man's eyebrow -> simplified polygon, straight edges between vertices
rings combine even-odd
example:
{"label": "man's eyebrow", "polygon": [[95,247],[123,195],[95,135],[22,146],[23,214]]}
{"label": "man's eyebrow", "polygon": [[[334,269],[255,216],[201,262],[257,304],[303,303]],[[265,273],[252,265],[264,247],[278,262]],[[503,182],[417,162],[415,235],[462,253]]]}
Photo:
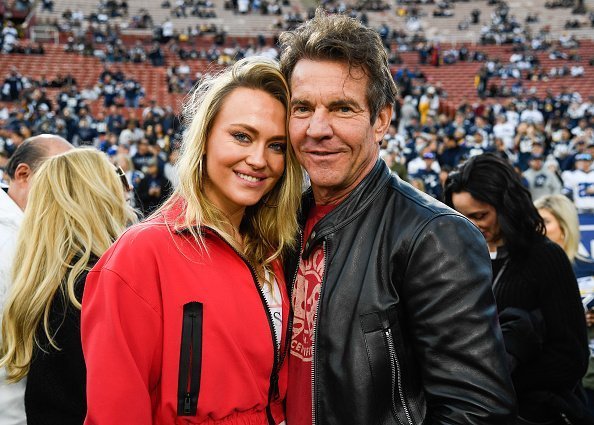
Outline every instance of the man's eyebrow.
{"label": "man's eyebrow", "polygon": [[[328,107],[331,108],[335,108],[345,106],[349,106],[356,110],[360,110],[363,109],[358,102],[353,99],[348,98],[346,99],[342,99],[336,100],[329,102]],[[291,106],[310,106],[312,103],[306,100],[297,98],[290,101]]]}
{"label": "man's eyebrow", "polygon": [[348,99],[343,99],[332,101],[331,101],[328,106],[331,110],[338,107],[349,106],[356,110],[358,110],[362,109],[358,102],[357,102],[353,99],[352,99],[346,98]]}
{"label": "man's eyebrow", "polygon": [[293,99],[292,98],[290,104],[291,106],[302,105],[310,105],[310,103],[309,101],[297,98]]}

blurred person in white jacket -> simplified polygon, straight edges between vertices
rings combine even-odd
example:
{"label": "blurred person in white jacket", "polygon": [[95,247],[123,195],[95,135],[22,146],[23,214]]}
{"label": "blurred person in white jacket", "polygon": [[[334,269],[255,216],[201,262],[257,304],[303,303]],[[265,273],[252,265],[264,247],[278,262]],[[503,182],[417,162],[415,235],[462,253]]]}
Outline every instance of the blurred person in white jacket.
{"label": "blurred person in white jacket", "polygon": [[[0,189],[0,314],[5,303],[11,281],[11,275],[12,261],[14,257],[18,233],[27,202],[31,180],[34,173],[45,159],[73,148],[71,144],[60,136],[44,134],[26,139],[15,151],[8,162],[6,172],[9,178],[9,185],[6,191]],[[24,395],[26,384],[26,378],[15,384],[6,384],[5,379],[5,370],[0,368],[0,425],[27,425],[24,407]]]}

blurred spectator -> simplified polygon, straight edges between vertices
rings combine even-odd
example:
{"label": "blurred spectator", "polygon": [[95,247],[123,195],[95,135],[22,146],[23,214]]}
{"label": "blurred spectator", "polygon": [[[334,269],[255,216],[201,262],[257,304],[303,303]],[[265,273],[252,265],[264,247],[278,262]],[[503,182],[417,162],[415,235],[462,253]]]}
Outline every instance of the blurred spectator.
{"label": "blurred spectator", "polygon": [[442,189],[439,177],[439,172],[437,172],[432,168],[434,163],[436,162],[436,154],[428,151],[423,154],[422,158],[424,162],[424,167],[418,169],[415,173],[410,175],[411,178],[422,180],[426,193],[437,199],[441,199]]}
{"label": "blurred spectator", "polygon": [[2,37],[3,43],[2,41],[1,49],[2,53],[11,53],[17,41],[18,37],[18,31],[14,26],[13,21],[7,20],[3,29],[2,30]]}
{"label": "blurred spectator", "polygon": [[582,153],[575,156],[575,169],[564,171],[562,175],[564,186],[566,190],[572,197],[575,205],[579,212],[589,212],[594,211],[594,171],[591,171],[591,167],[593,158],[589,153]]}
{"label": "blurred spectator", "polygon": [[532,155],[529,161],[529,168],[523,172],[523,176],[528,183],[528,188],[531,194],[533,201],[543,196],[561,194],[562,184],[558,177],[546,167],[543,167],[545,157],[540,154],[532,154]]}
{"label": "blurred spectator", "polygon": [[151,213],[167,199],[172,190],[171,184],[167,178],[163,176],[156,157],[151,155],[143,168],[144,177],[140,181],[136,192],[139,206],[144,217],[146,217]]}
{"label": "blurred spectator", "polygon": [[18,100],[20,95],[24,88],[24,80],[23,78],[14,67],[13,67],[8,75],[4,81],[2,87],[2,100],[13,101]]}

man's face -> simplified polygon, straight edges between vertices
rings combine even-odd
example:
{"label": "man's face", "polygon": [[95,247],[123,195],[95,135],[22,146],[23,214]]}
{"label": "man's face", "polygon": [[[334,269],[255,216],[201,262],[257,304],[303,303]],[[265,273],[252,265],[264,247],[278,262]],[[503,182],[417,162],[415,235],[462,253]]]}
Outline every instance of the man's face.
{"label": "man's face", "polygon": [[350,69],[346,63],[326,60],[318,61],[303,59],[296,64],[292,75],[291,86],[292,93],[289,130],[292,144],[298,159],[310,176],[316,202],[320,204],[337,203],[346,197],[373,167],[378,157],[379,144],[390,122],[391,114],[391,106],[384,107],[372,125],[366,94],[368,78],[361,68]]}
{"label": "man's face", "polygon": [[543,166],[543,162],[542,159],[541,159],[534,158],[530,160],[529,164],[532,169],[537,171],[541,170]]}

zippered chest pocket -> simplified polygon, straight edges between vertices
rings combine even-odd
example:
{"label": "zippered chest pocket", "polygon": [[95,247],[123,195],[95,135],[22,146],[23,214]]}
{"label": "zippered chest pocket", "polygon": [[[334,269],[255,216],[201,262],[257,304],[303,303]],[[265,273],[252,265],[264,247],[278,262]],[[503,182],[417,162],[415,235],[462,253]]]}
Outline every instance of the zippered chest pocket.
{"label": "zippered chest pocket", "polygon": [[177,402],[177,416],[195,416],[197,411],[197,406],[200,387],[202,360],[203,315],[203,304],[199,302],[190,302],[183,306],[182,334],[181,339],[179,368]]}
{"label": "zippered chest pocket", "polygon": [[[413,421],[405,394],[405,382],[402,361],[397,352],[396,346],[397,342],[392,327],[398,322],[396,306],[392,306],[388,310],[361,315],[360,319],[365,341],[367,355],[373,383],[375,400],[378,404],[379,411],[388,413],[382,417],[382,423],[405,425],[412,425]],[[391,416],[387,410],[391,411]]]}

